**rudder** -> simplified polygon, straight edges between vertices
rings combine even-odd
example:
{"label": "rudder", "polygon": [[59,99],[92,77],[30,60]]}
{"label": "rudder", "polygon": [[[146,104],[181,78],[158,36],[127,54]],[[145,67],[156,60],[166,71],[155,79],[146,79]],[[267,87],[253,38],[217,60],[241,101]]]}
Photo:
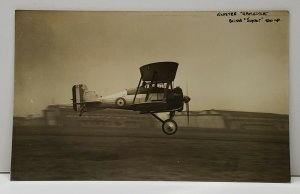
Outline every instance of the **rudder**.
{"label": "rudder", "polygon": [[80,110],[80,107],[82,107],[84,102],[83,96],[84,94],[84,90],[86,90],[87,89],[85,85],[81,84],[77,85],[74,85],[72,88],[72,99],[73,109],[76,111]]}

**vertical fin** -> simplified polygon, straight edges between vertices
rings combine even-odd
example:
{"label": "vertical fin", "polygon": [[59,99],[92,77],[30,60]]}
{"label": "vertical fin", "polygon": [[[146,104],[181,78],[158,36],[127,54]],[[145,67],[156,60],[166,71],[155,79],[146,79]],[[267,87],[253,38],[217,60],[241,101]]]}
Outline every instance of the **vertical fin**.
{"label": "vertical fin", "polygon": [[73,109],[74,111],[78,111],[77,104],[76,105],[77,101],[77,97],[76,92],[77,85],[74,85],[72,88],[72,97]]}

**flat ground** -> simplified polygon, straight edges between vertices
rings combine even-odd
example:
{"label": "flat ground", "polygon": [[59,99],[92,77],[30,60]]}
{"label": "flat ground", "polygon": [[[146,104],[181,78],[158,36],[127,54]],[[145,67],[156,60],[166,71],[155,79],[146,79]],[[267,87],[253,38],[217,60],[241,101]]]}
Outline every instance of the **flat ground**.
{"label": "flat ground", "polygon": [[268,130],[238,130],[216,129],[195,129],[187,128],[179,129],[175,135],[167,136],[158,128],[142,129],[126,129],[76,128],[47,127],[15,127],[14,130],[11,180],[157,180],[180,181],[250,181],[273,182],[286,182],[290,181],[288,131]]}

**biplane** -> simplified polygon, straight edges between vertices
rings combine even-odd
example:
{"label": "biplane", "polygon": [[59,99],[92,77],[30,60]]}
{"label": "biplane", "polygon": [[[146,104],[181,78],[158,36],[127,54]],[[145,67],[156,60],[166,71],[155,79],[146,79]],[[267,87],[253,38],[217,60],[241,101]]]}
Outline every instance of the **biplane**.
{"label": "biplane", "polygon": [[[141,75],[138,84],[136,88],[127,89],[121,92],[107,96],[98,96],[95,91],[89,91],[86,85],[81,84],[72,86],[72,93],[73,109],[79,112],[80,117],[85,112],[89,111],[109,108],[114,109],[121,109],[138,111],[142,114],[150,114],[162,123],[162,129],[165,134],[170,135],[175,134],[178,128],[177,124],[174,120],[175,112],[181,112],[184,108],[184,104],[186,104],[187,116],[189,122],[189,105],[190,97],[183,95],[182,88],[173,86],[178,66],[178,63],[174,62],[158,62],[149,64],[140,67],[140,73]],[[164,120],[156,114],[159,113],[169,113],[169,119]]]}

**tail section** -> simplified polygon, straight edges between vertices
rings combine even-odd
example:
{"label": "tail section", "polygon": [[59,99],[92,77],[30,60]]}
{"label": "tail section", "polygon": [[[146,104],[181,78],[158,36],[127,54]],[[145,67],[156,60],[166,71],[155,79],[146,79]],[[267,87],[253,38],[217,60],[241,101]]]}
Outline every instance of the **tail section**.
{"label": "tail section", "polygon": [[86,89],[87,91],[87,86],[82,84],[78,84],[80,85],[74,85],[72,88],[72,97],[73,109],[76,111],[81,110],[79,109],[83,106],[84,100],[84,93]]}

